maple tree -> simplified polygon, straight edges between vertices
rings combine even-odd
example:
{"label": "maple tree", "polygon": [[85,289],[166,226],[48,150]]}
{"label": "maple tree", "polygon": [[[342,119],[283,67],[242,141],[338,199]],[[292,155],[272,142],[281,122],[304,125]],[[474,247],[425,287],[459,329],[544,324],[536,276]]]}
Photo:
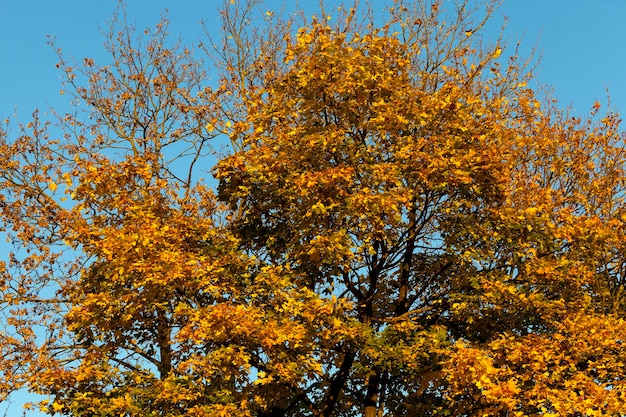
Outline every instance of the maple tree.
{"label": "maple tree", "polygon": [[[35,406],[51,414],[79,416],[285,416],[431,416],[621,415],[626,413],[623,254],[625,250],[624,148],[619,116],[596,105],[586,117],[573,117],[548,96],[529,88],[533,71],[499,39],[491,44],[480,35],[495,10],[496,2],[475,3],[407,2],[398,0],[388,8],[382,24],[357,6],[300,20],[259,9],[260,2],[225,3],[222,11],[224,42],[202,46],[222,81],[212,87],[206,72],[209,65],[183,45],[169,43],[166,21],[138,36],[121,13],[113,18],[106,45],[113,63],[103,66],[88,58],[73,67],[58,51],[67,86],[82,108],[61,117],[62,137],[37,114],[14,135],[8,127],[0,131],[0,205],[5,229],[14,248],[2,270],[1,395],[25,387],[48,398]],[[213,174],[217,185],[201,177]]]}

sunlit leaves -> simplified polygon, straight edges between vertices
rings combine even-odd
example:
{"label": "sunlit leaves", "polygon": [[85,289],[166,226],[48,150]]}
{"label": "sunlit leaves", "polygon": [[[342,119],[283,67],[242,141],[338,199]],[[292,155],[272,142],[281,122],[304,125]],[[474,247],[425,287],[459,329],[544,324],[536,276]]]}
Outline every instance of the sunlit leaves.
{"label": "sunlit leaves", "polygon": [[[16,139],[0,131],[0,211],[15,250],[0,270],[5,329],[0,339],[2,394],[24,386],[50,397],[39,405],[50,414],[154,416],[375,415],[623,415],[625,235],[623,137],[618,116],[594,105],[588,118],[574,118],[529,87],[530,76],[515,58],[504,61],[504,47],[483,45],[479,31],[494,10],[491,1],[472,11],[470,2],[460,2],[454,14],[446,14],[443,3],[395,3],[382,26],[353,8],[295,23],[260,9],[263,27],[246,27],[259,2],[226,3],[222,14],[225,40],[210,60],[220,71],[220,84],[209,88],[204,65],[187,47],[168,44],[165,21],[137,39],[122,17],[114,21],[106,46],[113,60],[108,66],[87,58],[72,67],[60,54],[67,87],[89,112],[62,116],[63,140],[57,140],[36,112],[31,123],[19,127]],[[231,146],[214,161],[212,139],[225,139]],[[215,192],[199,173],[209,171],[220,181]]]}

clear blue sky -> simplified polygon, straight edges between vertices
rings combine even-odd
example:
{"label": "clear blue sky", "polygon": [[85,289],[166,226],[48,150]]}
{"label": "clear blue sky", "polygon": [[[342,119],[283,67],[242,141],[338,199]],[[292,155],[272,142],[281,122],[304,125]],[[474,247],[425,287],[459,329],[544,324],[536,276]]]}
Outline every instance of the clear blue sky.
{"label": "clear blue sky", "polygon": [[[524,36],[524,46],[538,46],[543,58],[538,76],[540,82],[553,86],[556,95],[563,104],[572,103],[577,110],[586,111],[596,99],[604,99],[608,87],[614,104],[619,109],[626,109],[626,70],[626,25],[622,22],[626,14],[626,0],[505,0],[497,15],[509,17],[507,33],[510,37]],[[56,57],[46,42],[46,35],[55,36],[57,45],[78,59],[102,56],[102,37],[99,30],[116,6],[116,0],[83,1],[79,0],[1,0],[0,21],[0,50],[3,58],[0,67],[0,116],[11,116],[15,107],[24,120],[35,108],[45,109],[49,106],[60,108],[67,105],[68,96],[60,97],[60,73],[55,69]],[[154,25],[163,9],[168,8],[172,34],[181,35],[184,41],[193,43],[202,37],[199,21],[203,19],[217,26],[216,4],[220,4],[221,0],[204,1],[196,0],[175,1],[155,0],[131,0],[128,5],[128,12],[139,28]],[[306,4],[317,4],[318,0],[300,0]],[[268,8],[281,0],[267,0]],[[338,1],[326,0],[329,4]]]}
{"label": "clear blue sky", "polygon": [[[543,57],[537,75],[538,82],[551,86],[563,107],[571,104],[575,111],[583,113],[589,110],[596,99],[605,104],[608,88],[613,106],[616,110],[626,113],[626,28],[623,21],[626,16],[626,0],[506,0],[497,13],[497,18],[508,17],[506,36],[513,39],[523,36],[524,51],[536,46]],[[46,44],[48,35],[56,37],[56,45],[78,60],[87,57],[106,62],[102,47],[103,38],[98,26],[106,27],[106,21],[117,5],[116,0],[0,0],[0,118],[13,115],[16,108],[21,120],[26,121],[36,107],[43,111],[51,107],[62,113],[68,108],[69,95],[60,96],[61,82],[60,73],[55,67],[57,59],[51,47]],[[216,7],[222,0],[182,0],[176,1],[154,0],[128,0],[127,11],[131,21],[135,21],[140,30],[158,22],[161,11],[167,7],[171,34],[181,37],[185,43],[195,44],[203,36],[199,20],[206,20],[210,27],[219,27]],[[14,397],[12,405],[0,404],[0,416],[20,416],[20,404],[31,399],[21,394]],[[267,0],[268,8],[277,10],[278,0]],[[318,4],[318,0],[300,0],[302,4]],[[325,0],[328,5],[339,3],[334,0]],[[385,0],[370,0],[376,4]],[[28,416],[37,416],[41,414],[32,413]]]}

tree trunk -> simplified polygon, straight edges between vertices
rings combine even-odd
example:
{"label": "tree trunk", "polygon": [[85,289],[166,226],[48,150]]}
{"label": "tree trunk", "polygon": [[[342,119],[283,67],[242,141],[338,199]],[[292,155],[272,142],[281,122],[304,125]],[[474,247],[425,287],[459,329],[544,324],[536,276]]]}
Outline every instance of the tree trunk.
{"label": "tree trunk", "polygon": [[165,379],[171,371],[172,365],[171,338],[171,329],[165,312],[159,310],[157,313],[157,342],[159,350],[159,364],[158,369],[161,379]]}
{"label": "tree trunk", "polygon": [[377,417],[378,398],[379,394],[380,382],[380,371],[375,369],[375,373],[368,378],[367,391],[366,397],[364,403],[364,417]]}

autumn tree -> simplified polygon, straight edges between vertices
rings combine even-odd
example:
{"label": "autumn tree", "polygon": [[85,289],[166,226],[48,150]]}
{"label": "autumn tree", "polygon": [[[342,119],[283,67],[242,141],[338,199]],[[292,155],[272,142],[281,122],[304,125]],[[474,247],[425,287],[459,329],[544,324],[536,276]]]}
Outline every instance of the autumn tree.
{"label": "autumn tree", "polygon": [[[3,223],[14,248],[2,270],[1,394],[23,387],[49,397],[37,406],[51,414],[78,416],[434,416],[619,415],[626,414],[624,292],[624,151],[619,116],[595,106],[586,117],[573,117],[541,90],[532,90],[532,68],[501,40],[483,39],[482,31],[493,16],[496,3],[396,1],[382,12],[353,7],[290,17],[266,10],[254,1],[223,4],[223,40],[209,39],[197,50],[169,41],[166,21],[138,36],[120,11],[112,20],[106,46],[112,60],[106,65],[88,59],[72,65],[59,50],[60,66],[79,106],[74,114],[59,115],[63,136],[35,113],[32,122],[1,131],[0,180]],[[208,73],[220,74],[220,82],[212,86]]]}

